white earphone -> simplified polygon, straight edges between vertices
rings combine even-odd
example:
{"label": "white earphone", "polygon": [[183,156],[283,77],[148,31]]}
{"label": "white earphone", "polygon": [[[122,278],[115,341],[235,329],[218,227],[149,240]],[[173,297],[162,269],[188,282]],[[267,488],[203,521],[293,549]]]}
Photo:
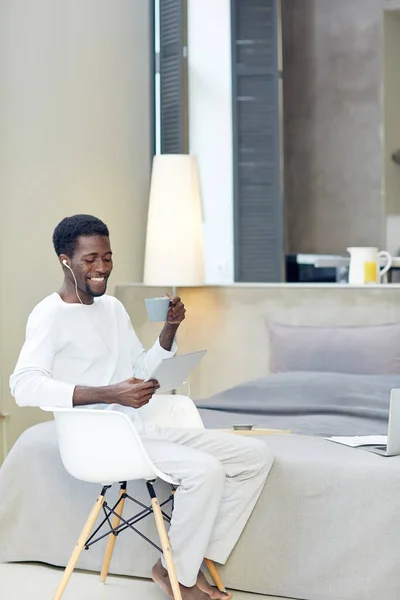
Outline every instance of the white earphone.
{"label": "white earphone", "polygon": [[96,325],[90,315],[87,311],[87,308],[80,297],[78,290],[77,281],[74,273],[72,269],[65,259],[63,259],[62,264],[66,266],[70,271],[73,277],[75,285],[75,292],[78,299],[82,306],[83,306],[85,313],[89,319],[99,335],[103,342],[112,354],[112,349],[108,343],[104,339],[101,333],[98,329]]}
{"label": "white earphone", "polygon": [[78,299],[83,306],[84,304],[79,296],[77,282],[73,271],[69,264],[67,263],[66,259],[63,259],[62,264],[64,265],[70,270],[74,280],[75,286],[75,291]]}

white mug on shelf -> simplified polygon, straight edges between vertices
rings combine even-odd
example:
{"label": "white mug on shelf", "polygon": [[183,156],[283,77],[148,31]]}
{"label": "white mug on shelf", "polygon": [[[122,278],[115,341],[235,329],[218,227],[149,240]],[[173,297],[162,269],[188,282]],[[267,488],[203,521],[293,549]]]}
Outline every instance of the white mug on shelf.
{"label": "white mug on shelf", "polygon": [[[367,283],[381,283],[383,276],[388,272],[392,265],[392,256],[386,251],[380,251],[375,247],[350,247],[346,249],[350,254],[349,284],[361,285]],[[387,261],[385,266],[381,269],[380,265],[383,258]]]}

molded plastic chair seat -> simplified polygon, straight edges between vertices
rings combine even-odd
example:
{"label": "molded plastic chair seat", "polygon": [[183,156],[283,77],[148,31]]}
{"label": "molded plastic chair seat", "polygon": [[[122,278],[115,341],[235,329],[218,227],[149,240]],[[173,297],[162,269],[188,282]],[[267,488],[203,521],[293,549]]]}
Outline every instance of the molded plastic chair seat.
{"label": "molded plastic chair seat", "polygon": [[[133,422],[124,412],[109,409],[73,408],[68,409],[55,407],[42,409],[54,413],[56,423],[59,447],[63,465],[72,476],[83,481],[102,484],[103,488],[86,522],[55,594],[54,600],[61,598],[83,548],[87,545],[87,541],[101,509],[107,507],[110,513],[114,515],[105,556],[101,573],[101,580],[105,582],[116,538],[114,531],[120,526],[122,511],[125,499],[129,497],[126,491],[126,482],[130,480],[145,479],[152,502],[147,513],[153,512],[160,539],[175,600],[181,600],[181,595],[164,520],[168,520],[162,512],[151,483],[158,477],[173,485],[177,485],[176,481],[156,467],[148,455]],[[140,414],[146,419],[161,427],[205,428],[195,405],[187,396],[155,394],[147,405],[140,409]],[[114,507],[110,508],[105,501],[105,495],[108,488],[118,481],[121,485],[119,499]],[[217,586],[221,591],[226,591],[212,561],[205,561]]]}

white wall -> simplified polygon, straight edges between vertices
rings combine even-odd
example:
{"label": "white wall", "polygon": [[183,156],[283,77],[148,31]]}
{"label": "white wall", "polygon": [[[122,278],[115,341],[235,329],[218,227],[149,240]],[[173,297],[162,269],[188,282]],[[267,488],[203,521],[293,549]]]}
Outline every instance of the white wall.
{"label": "white wall", "polygon": [[210,284],[227,283],[233,282],[234,274],[233,205],[232,109],[231,80],[231,49],[230,0],[188,0],[188,65],[189,87],[189,148],[191,153],[197,156],[200,173],[204,212],[204,237],[206,282]]}
{"label": "white wall", "polygon": [[0,344],[1,410],[10,413],[9,440],[13,441],[25,428],[43,418],[41,410],[17,408],[9,393],[8,380],[23,340],[27,316],[37,302],[60,286],[61,272],[51,242],[52,231],[61,218],[79,212],[87,212],[100,217],[109,225],[115,258],[115,268],[111,284],[123,281],[141,281],[142,276],[150,167],[150,29],[148,0],[0,0]]}

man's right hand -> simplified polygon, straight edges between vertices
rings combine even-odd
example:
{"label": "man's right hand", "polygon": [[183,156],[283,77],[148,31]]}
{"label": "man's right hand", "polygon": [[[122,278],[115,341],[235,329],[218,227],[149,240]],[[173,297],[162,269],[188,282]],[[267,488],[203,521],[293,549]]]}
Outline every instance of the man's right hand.
{"label": "man's right hand", "polygon": [[154,380],[146,381],[134,378],[131,378],[120,383],[107,386],[96,387],[86,386],[76,386],[74,390],[73,399],[73,406],[81,406],[100,403],[108,404],[117,403],[135,408],[139,408],[148,403],[151,398],[156,391],[160,387],[158,382]]}
{"label": "man's right hand", "polygon": [[153,395],[159,387],[159,383],[155,380],[145,381],[135,378],[131,378],[127,380],[115,385],[115,402],[125,406],[129,406],[137,409],[148,403]]}

